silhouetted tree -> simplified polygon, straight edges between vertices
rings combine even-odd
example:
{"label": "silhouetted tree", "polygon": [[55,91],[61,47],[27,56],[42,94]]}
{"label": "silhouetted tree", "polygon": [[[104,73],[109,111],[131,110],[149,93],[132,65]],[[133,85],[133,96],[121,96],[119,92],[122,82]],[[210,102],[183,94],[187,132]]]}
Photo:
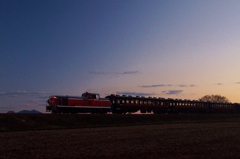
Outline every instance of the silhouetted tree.
{"label": "silhouetted tree", "polygon": [[209,102],[229,102],[229,101],[225,96],[217,95],[206,95],[199,99],[200,101]]}

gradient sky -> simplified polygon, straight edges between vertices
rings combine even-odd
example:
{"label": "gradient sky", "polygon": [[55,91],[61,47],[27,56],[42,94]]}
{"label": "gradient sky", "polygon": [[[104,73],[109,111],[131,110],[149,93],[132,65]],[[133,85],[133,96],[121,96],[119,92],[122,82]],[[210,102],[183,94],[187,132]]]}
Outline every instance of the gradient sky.
{"label": "gradient sky", "polygon": [[25,109],[30,110],[34,109],[44,112],[47,98],[51,95],[81,95],[84,91],[100,93],[101,97],[111,94],[125,94],[151,96],[168,98],[197,99],[208,94],[217,94],[225,96],[232,102],[240,102],[240,29],[240,0],[234,0],[99,0],[0,0],[0,113],[4,113],[10,110],[17,111]]}

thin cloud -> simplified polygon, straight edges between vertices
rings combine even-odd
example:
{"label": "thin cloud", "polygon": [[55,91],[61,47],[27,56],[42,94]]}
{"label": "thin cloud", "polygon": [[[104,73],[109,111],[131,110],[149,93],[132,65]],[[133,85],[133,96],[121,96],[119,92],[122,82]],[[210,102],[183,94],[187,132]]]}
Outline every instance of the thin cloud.
{"label": "thin cloud", "polygon": [[138,96],[153,96],[157,94],[153,93],[149,93],[137,92],[118,92],[115,94],[120,95],[125,95]]}
{"label": "thin cloud", "polygon": [[115,74],[121,74],[125,75],[134,74],[138,74],[140,72],[136,70],[137,71],[128,71],[117,73]]}
{"label": "thin cloud", "polygon": [[215,85],[219,85],[219,86],[224,84],[222,83],[218,83]]}
{"label": "thin cloud", "polygon": [[240,82],[236,82],[235,84],[240,84]]}
{"label": "thin cloud", "polygon": [[23,96],[39,96],[43,97],[44,96],[49,95],[52,93],[46,92],[42,92],[34,91],[36,92],[21,91],[17,91],[15,92],[0,92],[0,96],[14,97]]}
{"label": "thin cloud", "polygon": [[166,91],[162,91],[162,93],[169,95],[173,95],[180,94],[184,91],[182,90],[170,90]]}
{"label": "thin cloud", "polygon": [[93,71],[89,72],[90,74],[97,75],[130,75],[137,74],[140,72],[137,70],[133,71],[129,71],[117,72],[101,72]]}
{"label": "thin cloud", "polygon": [[186,85],[177,85],[180,87],[189,87]]}
{"label": "thin cloud", "polygon": [[170,87],[174,86],[181,87],[195,87],[197,86],[193,84],[189,85],[182,84],[180,85],[166,84],[156,84],[152,85],[142,85],[138,87],[145,88],[149,88],[164,87]]}
{"label": "thin cloud", "polygon": [[193,84],[189,85],[182,84],[177,86],[182,87],[195,87],[197,86]]}
{"label": "thin cloud", "polygon": [[[165,87],[168,86],[168,85],[164,85],[164,84],[156,84],[156,85],[143,85],[139,87],[142,87],[143,88]],[[169,85],[170,86],[170,85]]]}

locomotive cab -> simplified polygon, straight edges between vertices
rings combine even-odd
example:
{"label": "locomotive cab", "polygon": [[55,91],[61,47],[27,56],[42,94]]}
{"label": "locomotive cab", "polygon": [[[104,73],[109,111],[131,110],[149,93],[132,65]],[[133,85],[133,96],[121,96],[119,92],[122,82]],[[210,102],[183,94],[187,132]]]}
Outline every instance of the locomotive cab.
{"label": "locomotive cab", "polygon": [[91,93],[85,92],[87,93],[83,93],[82,96],[82,97],[90,99],[100,99],[100,95],[96,93]]}

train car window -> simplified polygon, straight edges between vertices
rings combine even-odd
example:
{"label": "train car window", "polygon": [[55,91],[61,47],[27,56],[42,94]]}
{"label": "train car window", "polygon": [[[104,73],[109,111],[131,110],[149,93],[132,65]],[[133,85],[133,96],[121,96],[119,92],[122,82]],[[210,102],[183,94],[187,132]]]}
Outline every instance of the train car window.
{"label": "train car window", "polygon": [[138,104],[139,104],[139,100],[135,100],[135,103]]}
{"label": "train car window", "polygon": [[126,104],[129,104],[129,99],[127,99],[126,102]]}
{"label": "train car window", "polygon": [[123,99],[121,101],[123,105],[125,102],[125,100]]}
{"label": "train car window", "polygon": [[146,106],[147,102],[146,99],[145,101],[144,99],[143,104],[145,104]]}
{"label": "train car window", "polygon": [[143,101],[141,100],[138,102],[141,104],[143,104]]}
{"label": "train car window", "polygon": [[155,105],[156,103],[157,102],[153,100],[152,103],[152,105]]}
{"label": "train car window", "polygon": [[118,104],[120,104],[120,100],[118,98],[117,103]]}
{"label": "train car window", "polygon": [[151,105],[151,100],[148,100],[148,104]]}
{"label": "train car window", "polygon": [[134,100],[132,98],[130,102],[132,104],[134,104]]}

